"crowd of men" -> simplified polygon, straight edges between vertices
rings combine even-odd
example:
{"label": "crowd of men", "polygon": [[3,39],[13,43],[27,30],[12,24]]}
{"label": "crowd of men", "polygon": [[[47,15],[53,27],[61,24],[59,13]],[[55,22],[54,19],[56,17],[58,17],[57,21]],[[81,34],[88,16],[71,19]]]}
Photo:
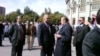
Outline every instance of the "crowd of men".
{"label": "crowd of men", "polygon": [[[28,20],[25,24],[22,24],[22,16],[17,16],[16,23],[10,24],[5,24],[5,27],[0,21],[0,46],[2,46],[2,39],[5,39],[1,37],[5,37],[5,35],[9,37],[9,39],[12,44],[12,49],[11,56],[22,56],[22,53],[23,47],[25,43],[25,37],[27,37],[28,49],[31,50],[32,50],[33,45],[34,41],[34,38],[37,37],[38,39],[38,41],[41,52],[40,56],[52,56],[53,52],[54,54],[54,56],[72,56],[71,53],[71,44],[72,36],[74,35],[73,45],[76,47],[76,56],[100,56],[100,51],[99,53],[100,47],[100,10],[98,10],[97,15],[94,17],[90,19],[89,17],[87,21],[86,21],[84,17],[80,17],[78,21],[79,25],[77,26],[75,31],[73,31],[73,29],[70,24],[69,21],[69,20],[66,16],[62,16],[60,22],[61,23],[57,29],[57,27],[52,25],[50,22],[50,18],[48,14],[44,14],[43,18],[43,22],[39,24],[37,28],[35,27],[33,22],[29,22]],[[6,26],[9,25],[10,25],[10,27]],[[57,39],[57,41],[54,40]],[[55,46],[55,50],[54,48]]]}

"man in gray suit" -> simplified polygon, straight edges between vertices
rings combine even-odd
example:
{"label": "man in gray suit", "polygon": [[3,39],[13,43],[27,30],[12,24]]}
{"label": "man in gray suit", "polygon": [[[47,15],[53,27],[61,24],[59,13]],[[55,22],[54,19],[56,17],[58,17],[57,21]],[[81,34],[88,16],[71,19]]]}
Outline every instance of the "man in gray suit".
{"label": "man in gray suit", "polygon": [[62,27],[57,34],[55,34],[56,39],[57,37],[57,42],[55,50],[55,52],[54,56],[71,56],[71,40],[73,31],[72,28],[68,22],[68,18],[64,16],[62,17],[61,18],[61,23]]}
{"label": "man in gray suit", "polygon": [[97,13],[96,19],[97,23],[94,29],[92,30],[86,35],[84,40],[83,41],[82,50],[83,56],[100,56],[100,8],[99,11]]}
{"label": "man in gray suit", "polygon": [[21,23],[21,16],[17,16],[17,22],[14,24],[12,26],[10,30],[9,34],[11,37],[12,47],[12,51],[11,56],[17,56],[15,55],[19,56],[22,56],[22,52],[23,46],[25,42],[25,28]]}

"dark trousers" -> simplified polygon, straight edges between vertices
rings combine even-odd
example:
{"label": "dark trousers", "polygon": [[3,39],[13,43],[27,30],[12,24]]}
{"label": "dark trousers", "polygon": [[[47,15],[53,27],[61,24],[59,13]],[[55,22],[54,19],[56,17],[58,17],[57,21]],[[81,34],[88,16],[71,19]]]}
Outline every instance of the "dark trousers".
{"label": "dark trousers", "polygon": [[17,46],[13,46],[12,44],[12,51],[11,56],[17,56],[15,55],[19,56],[22,56],[23,45],[20,41]]}
{"label": "dark trousers", "polygon": [[82,44],[80,43],[81,44],[76,44],[76,56],[83,56],[82,53]]}
{"label": "dark trousers", "polygon": [[0,46],[2,46],[2,36],[0,34]]}
{"label": "dark trousers", "polygon": [[41,52],[41,56],[52,56],[53,50],[52,48],[48,49],[43,50],[42,48]]}

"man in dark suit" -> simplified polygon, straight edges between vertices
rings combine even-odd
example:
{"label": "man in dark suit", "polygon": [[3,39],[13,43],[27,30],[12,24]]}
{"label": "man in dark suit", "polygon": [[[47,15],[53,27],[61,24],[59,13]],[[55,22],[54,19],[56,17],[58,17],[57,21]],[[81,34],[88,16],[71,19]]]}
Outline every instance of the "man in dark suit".
{"label": "man in dark suit", "polygon": [[12,26],[10,30],[9,34],[11,38],[12,46],[12,51],[11,56],[17,56],[15,55],[19,56],[22,56],[23,45],[25,44],[25,26],[22,25],[21,20],[21,16],[17,16],[17,22],[14,24]]}
{"label": "man in dark suit", "polygon": [[2,44],[2,39],[3,29],[3,25],[1,21],[0,23],[0,46],[4,46]]}
{"label": "man in dark suit", "polygon": [[86,35],[84,40],[83,41],[82,48],[82,52],[83,56],[100,56],[100,51],[99,53],[100,49],[100,8],[99,11],[97,13],[96,19],[97,23],[94,29],[92,30]]}
{"label": "man in dark suit", "polygon": [[90,30],[90,28],[86,25],[85,25],[84,21],[85,23],[85,21],[84,17],[80,17],[79,20],[79,26],[76,27],[76,30],[74,39],[73,43],[76,48],[76,56],[82,56],[82,43],[85,36]]}
{"label": "man in dark suit", "polygon": [[39,45],[41,49],[41,56],[52,56],[52,54],[54,47],[55,42],[54,35],[55,31],[54,27],[50,24],[49,19],[49,18],[48,14],[44,14],[43,19],[44,22],[39,25],[38,27],[37,38],[38,36]]}
{"label": "man in dark suit", "polygon": [[68,22],[68,18],[64,16],[62,17],[61,18],[61,23],[62,27],[57,34],[55,34],[56,39],[57,37],[57,42],[55,50],[55,52],[54,56],[71,56],[71,40],[73,31],[72,28]]}

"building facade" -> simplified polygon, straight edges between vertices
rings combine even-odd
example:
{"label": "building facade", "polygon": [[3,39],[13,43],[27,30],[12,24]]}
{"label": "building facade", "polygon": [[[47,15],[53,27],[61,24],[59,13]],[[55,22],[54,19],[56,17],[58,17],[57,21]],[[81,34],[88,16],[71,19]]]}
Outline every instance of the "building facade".
{"label": "building facade", "polygon": [[5,15],[5,8],[0,6],[0,15]]}
{"label": "building facade", "polygon": [[67,15],[70,19],[71,26],[72,25],[73,25],[77,26],[79,17],[85,17],[86,21],[87,20],[89,16],[90,17],[94,14],[95,16],[97,12],[100,7],[100,0],[69,0],[69,2],[67,4]]}

